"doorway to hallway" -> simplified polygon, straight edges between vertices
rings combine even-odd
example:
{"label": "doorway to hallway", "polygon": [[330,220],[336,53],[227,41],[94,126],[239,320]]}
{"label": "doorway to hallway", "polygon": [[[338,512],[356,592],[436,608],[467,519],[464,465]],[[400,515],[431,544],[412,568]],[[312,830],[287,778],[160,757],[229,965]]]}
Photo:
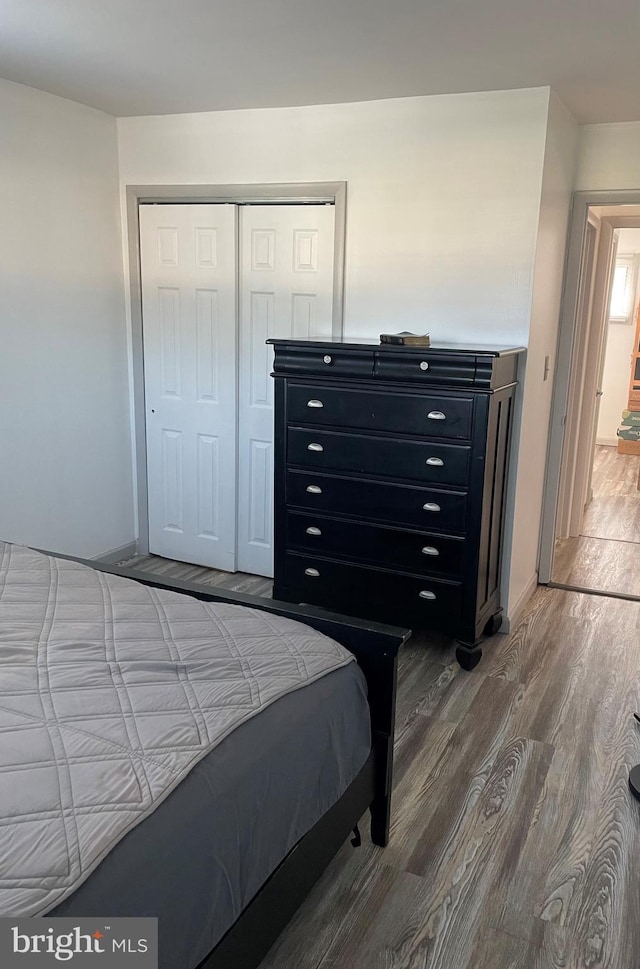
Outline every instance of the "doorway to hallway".
{"label": "doorway to hallway", "polygon": [[[640,207],[633,205],[587,206],[575,291],[574,324],[565,414],[559,414],[558,399],[554,404],[554,420],[560,416],[563,431],[558,491],[550,533],[548,506],[542,540],[540,578],[551,585],[626,597],[640,597],[640,372],[636,374],[640,349]],[[553,474],[553,444],[548,477]],[[559,370],[555,387],[563,380]]]}

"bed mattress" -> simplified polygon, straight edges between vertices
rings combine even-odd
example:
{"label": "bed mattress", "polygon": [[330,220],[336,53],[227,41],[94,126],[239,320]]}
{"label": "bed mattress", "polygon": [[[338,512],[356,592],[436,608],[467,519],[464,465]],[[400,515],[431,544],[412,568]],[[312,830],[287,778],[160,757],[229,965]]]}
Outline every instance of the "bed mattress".
{"label": "bed mattress", "polygon": [[127,834],[74,894],[49,913],[56,916],[108,916],[145,915],[159,918],[159,969],[194,969],[218,942],[287,853],[340,797],[365,763],[371,744],[365,678],[355,662],[285,697],[237,729],[199,763],[153,814]]}
{"label": "bed mattress", "polygon": [[[198,805],[204,822],[234,841],[236,862],[223,861],[231,915],[237,914],[258,886],[252,882],[256,851],[254,840],[275,769],[268,776],[266,750],[279,747],[282,731],[271,739],[264,724],[278,721],[288,700],[305,691],[295,733],[305,732],[314,686],[354,664],[352,656],[337,643],[299,623],[243,607],[201,602],[170,591],[152,589],[75,563],[0,542],[0,913],[4,915],[39,915],[60,909],[65,899],[83,900],[78,891],[124,838],[151,821],[163,804],[169,809],[150,826],[154,830],[187,796],[180,785],[188,777],[197,790],[186,799]],[[227,756],[246,772],[245,795],[253,809],[248,828],[239,826],[241,812],[210,814],[214,799],[234,786]],[[177,840],[180,827],[196,828],[193,815],[185,821],[174,820],[150,846],[122,848],[118,853],[154,855]],[[280,794],[282,802],[297,805],[300,794],[295,757],[290,750],[285,771],[290,786]],[[259,724],[241,761],[228,741],[259,718]],[[123,876],[118,873],[101,902],[101,915],[110,897],[121,895]],[[175,889],[175,870],[169,864],[155,876]],[[327,746],[327,724],[317,725],[322,749]],[[327,765],[314,758],[312,766],[320,779]],[[341,764],[346,786],[356,774]],[[368,751],[367,740],[356,758],[362,766]],[[217,751],[223,759],[210,765],[202,762]],[[234,883],[229,864],[237,866],[240,878]],[[213,920],[220,909],[214,891]],[[147,909],[127,914],[158,914]],[[146,866],[140,861],[133,871],[142,872]],[[295,817],[289,831],[299,833]],[[320,801],[329,807],[316,782]]]}

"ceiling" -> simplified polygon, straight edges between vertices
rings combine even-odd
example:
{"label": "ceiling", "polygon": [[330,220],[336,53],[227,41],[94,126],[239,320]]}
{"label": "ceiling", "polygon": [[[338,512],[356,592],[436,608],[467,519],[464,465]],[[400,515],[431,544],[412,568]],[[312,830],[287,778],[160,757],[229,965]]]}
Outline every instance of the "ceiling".
{"label": "ceiling", "polygon": [[0,76],[122,116],[353,101],[406,96],[494,90],[551,85],[580,123],[640,120],[640,4],[635,0],[379,0],[135,0],[2,0],[0,7]]}

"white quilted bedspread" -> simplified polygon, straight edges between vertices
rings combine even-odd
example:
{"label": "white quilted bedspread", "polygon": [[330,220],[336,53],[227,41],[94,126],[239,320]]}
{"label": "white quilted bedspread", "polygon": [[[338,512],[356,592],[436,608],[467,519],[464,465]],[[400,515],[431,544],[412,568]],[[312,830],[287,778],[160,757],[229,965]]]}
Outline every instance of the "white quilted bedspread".
{"label": "white quilted bedspread", "polygon": [[0,542],[0,916],[42,915],[77,888],[122,836],[151,813],[198,761],[236,727],[282,696],[354,660],[352,655],[334,641],[297,622],[238,606],[201,602],[176,593],[154,589],[71,562]]}

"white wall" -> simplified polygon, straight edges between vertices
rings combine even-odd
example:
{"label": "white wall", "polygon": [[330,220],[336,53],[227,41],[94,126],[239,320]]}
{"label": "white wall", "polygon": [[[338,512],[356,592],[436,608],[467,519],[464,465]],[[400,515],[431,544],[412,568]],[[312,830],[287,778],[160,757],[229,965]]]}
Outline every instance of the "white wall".
{"label": "white wall", "polygon": [[579,154],[574,189],[580,191],[640,189],[640,121],[626,123],[587,125],[580,127]]}
{"label": "white wall", "polygon": [[113,118],[92,109],[0,79],[0,395],[0,538],[90,557],[133,541],[134,536],[125,325],[118,197],[116,124]]}
{"label": "white wall", "polygon": [[[542,506],[545,478],[555,359],[557,345],[569,215],[578,141],[578,125],[559,98],[552,92],[550,98],[535,261],[527,366],[522,399],[522,421],[519,442],[518,476],[513,509],[514,526],[511,537],[513,548],[509,594],[509,611],[517,611],[536,579]],[[548,355],[551,366],[545,381],[545,359]]]}
{"label": "white wall", "polygon": [[[429,330],[434,339],[528,345],[534,264],[545,150],[548,175],[542,229],[551,245],[544,272],[551,286],[552,319],[546,320],[542,308],[537,316],[545,334],[534,345],[535,362],[544,346],[553,349],[555,301],[562,270],[563,229],[567,206],[566,167],[574,128],[565,121],[552,123],[547,139],[549,88],[516,91],[401,99],[351,104],[118,119],[122,195],[127,184],[226,184],[347,180],[348,186],[345,289],[345,330],[348,335],[373,337],[388,328]],[[522,449],[517,481],[529,481],[532,465],[544,467],[546,435],[543,430]],[[529,534],[521,536],[512,548],[516,575],[535,570]],[[508,559],[502,601],[515,601],[510,590]],[[538,502],[538,482],[530,494]],[[512,493],[516,483],[515,471],[511,477]],[[538,395],[530,391],[532,407]]]}
{"label": "white wall", "polygon": [[509,92],[400,99],[349,104],[118,119],[121,183],[213,184],[347,180],[346,330],[349,335],[375,335],[390,327],[429,328],[434,338],[521,342],[527,339],[548,88]]}
{"label": "white wall", "polygon": [[[635,336],[635,318],[640,296],[640,278],[636,278],[636,287],[630,324],[609,322],[607,329],[604,368],[601,388],[603,393],[600,403],[597,431],[597,443],[616,446],[617,442],[617,431],[622,418],[622,411],[627,408],[630,371],[630,362]],[[624,229],[619,229],[618,254],[640,254],[640,229]]]}

